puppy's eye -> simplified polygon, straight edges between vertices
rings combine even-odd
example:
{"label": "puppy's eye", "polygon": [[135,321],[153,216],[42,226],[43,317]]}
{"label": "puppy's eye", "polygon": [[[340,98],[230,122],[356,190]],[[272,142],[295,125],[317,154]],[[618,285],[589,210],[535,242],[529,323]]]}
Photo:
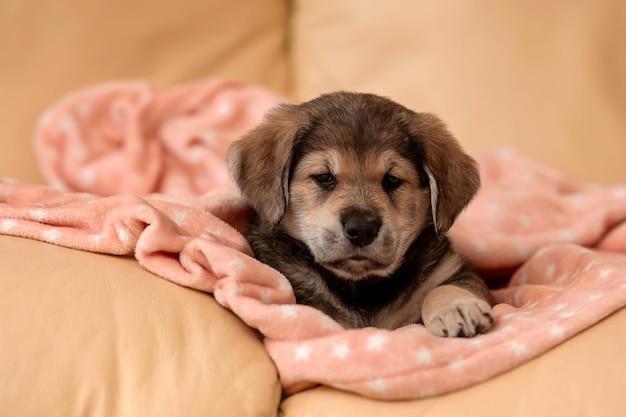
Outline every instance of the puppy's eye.
{"label": "puppy's eye", "polygon": [[319,185],[324,188],[329,189],[330,189],[334,188],[335,184],[335,179],[332,174],[328,173],[322,173],[320,174],[314,175],[313,178],[317,183]]}
{"label": "puppy's eye", "polygon": [[392,191],[396,189],[402,185],[403,181],[403,180],[393,175],[389,174],[387,174],[383,179],[382,184],[384,189],[388,192]]}

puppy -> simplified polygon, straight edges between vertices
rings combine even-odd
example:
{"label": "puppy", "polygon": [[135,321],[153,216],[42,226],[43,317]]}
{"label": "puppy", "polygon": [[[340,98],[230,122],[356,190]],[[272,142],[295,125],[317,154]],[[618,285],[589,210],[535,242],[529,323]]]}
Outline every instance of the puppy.
{"label": "puppy", "polygon": [[230,147],[228,158],[229,169],[241,191],[257,213],[246,236],[258,259],[283,273],[291,282],[298,302],[318,308],[347,328],[374,327],[393,329],[412,323],[422,323],[436,335],[470,337],[489,329],[494,320],[491,310],[493,300],[485,284],[470,268],[464,259],[453,251],[445,233],[479,188],[479,177],[475,161],[465,153],[440,120],[432,114],[416,113],[388,99],[369,94],[335,92],[299,105],[282,104],[269,111],[263,122]]}

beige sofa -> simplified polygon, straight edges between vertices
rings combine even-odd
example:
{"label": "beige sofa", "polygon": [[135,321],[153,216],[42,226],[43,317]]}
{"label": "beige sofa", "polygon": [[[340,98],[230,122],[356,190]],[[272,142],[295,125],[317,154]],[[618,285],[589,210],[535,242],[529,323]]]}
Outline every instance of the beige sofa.
{"label": "beige sofa", "polygon": [[[89,2],[0,0],[0,175],[42,184],[31,139],[35,120],[47,105],[72,90],[109,79],[144,78],[160,88],[216,75],[260,84],[299,100],[337,89],[369,91],[390,96],[413,108],[439,113],[468,150],[510,145],[582,182],[626,183],[626,47],[626,3],[618,0],[445,2],[330,0],[209,0],[130,2],[119,0],[96,0]],[[372,400],[321,386],[283,399],[276,370],[256,334],[208,295],[172,284],[143,270],[134,259],[82,252],[19,238],[0,235],[0,414],[18,416],[361,416],[626,416],[623,394],[626,377],[626,310],[620,311],[540,357],[499,377],[448,395],[413,401],[389,402]]]}

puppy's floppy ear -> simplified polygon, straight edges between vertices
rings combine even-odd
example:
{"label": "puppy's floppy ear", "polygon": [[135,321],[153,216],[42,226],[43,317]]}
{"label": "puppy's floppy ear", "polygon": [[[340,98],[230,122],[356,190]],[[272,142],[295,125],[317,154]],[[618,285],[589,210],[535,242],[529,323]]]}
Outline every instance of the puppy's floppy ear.
{"label": "puppy's floppy ear", "polygon": [[430,189],[433,220],[438,233],[445,233],[452,225],[457,216],[469,203],[480,187],[480,178],[476,162],[468,155],[463,150],[457,141],[439,118],[432,114],[411,112],[407,117],[407,127],[411,136],[417,141],[423,157],[423,167],[428,177]]}
{"label": "puppy's floppy ear", "polygon": [[229,149],[227,158],[229,171],[243,194],[261,217],[266,221],[275,225],[279,223],[285,212],[288,199],[288,186],[293,147],[296,139],[308,129],[310,122],[308,115],[299,105],[281,104],[271,110],[267,113],[263,122],[243,136],[240,140],[233,143]]}

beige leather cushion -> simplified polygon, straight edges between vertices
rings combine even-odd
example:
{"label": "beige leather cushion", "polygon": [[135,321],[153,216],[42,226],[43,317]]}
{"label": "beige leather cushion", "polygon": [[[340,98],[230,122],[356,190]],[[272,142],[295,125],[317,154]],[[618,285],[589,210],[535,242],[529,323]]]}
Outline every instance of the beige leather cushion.
{"label": "beige leather cushion", "polygon": [[0,413],[7,416],[103,416],[275,416],[280,394],[275,368],[255,333],[215,302],[210,295],[178,286],[146,272],[132,259],[76,251],[25,239],[0,236]]}
{"label": "beige leather cushion", "polygon": [[287,19],[285,0],[155,0],[151,1],[97,0],[82,2],[66,0],[32,0],[26,1],[0,0],[0,176],[10,176],[29,181],[42,181],[32,149],[32,133],[35,121],[44,108],[65,94],[91,84],[117,78],[142,78],[162,87],[210,76],[222,76],[265,85],[284,93],[286,76],[286,59],[284,51]]}
{"label": "beige leather cushion", "polygon": [[341,417],[355,416],[364,417],[393,416],[398,417],[444,417],[455,416],[498,417],[502,416],[521,417],[587,416],[592,417],[619,416],[626,415],[626,403],[624,399],[624,376],[626,372],[626,308],[540,357],[507,373],[481,384],[448,395],[415,401],[384,402],[368,399],[326,388],[317,388],[291,397],[283,403],[284,417],[336,416]]}
{"label": "beige leather cushion", "polygon": [[326,91],[340,89],[368,91],[390,96],[417,110],[436,112],[448,122],[453,131],[467,148],[476,149],[498,146],[512,146],[554,166],[573,177],[587,181],[626,182],[626,118],[626,2],[619,0],[570,1],[550,0],[529,2],[496,0],[473,2],[390,0],[383,2],[352,0],[297,0],[293,42],[295,79],[294,88],[300,98],[307,99]]}

